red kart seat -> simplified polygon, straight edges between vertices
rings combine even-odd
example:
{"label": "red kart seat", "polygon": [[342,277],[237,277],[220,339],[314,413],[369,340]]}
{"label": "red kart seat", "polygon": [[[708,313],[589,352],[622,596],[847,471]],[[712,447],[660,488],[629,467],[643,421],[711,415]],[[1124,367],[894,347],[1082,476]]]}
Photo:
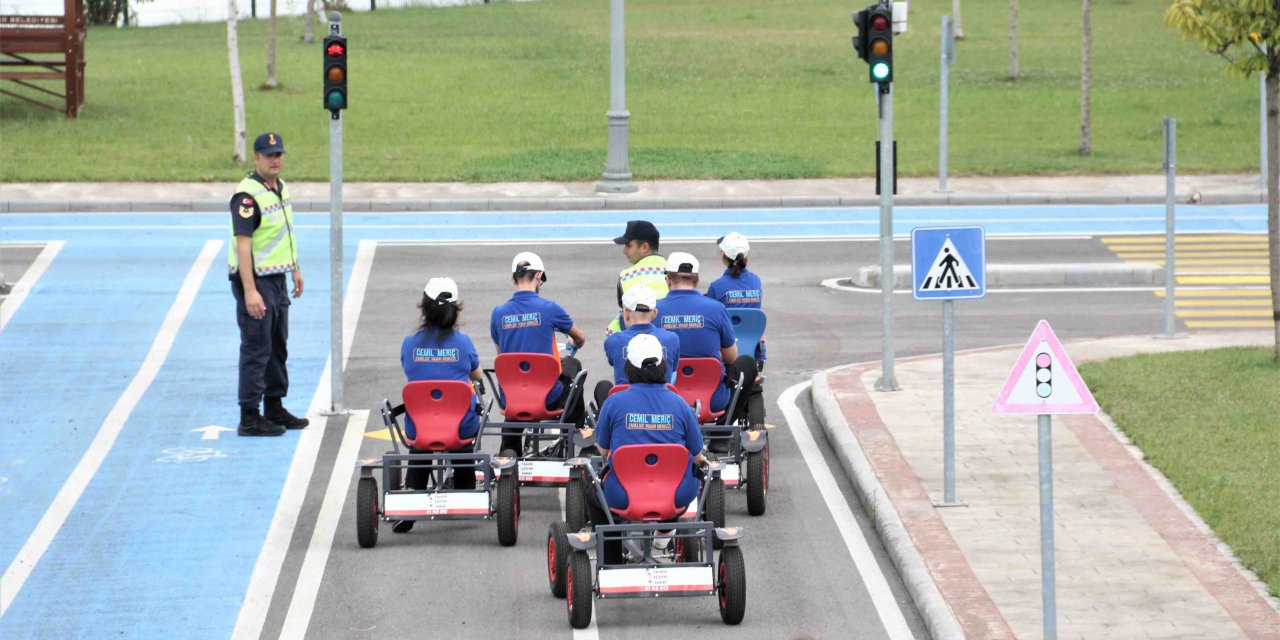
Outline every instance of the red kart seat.
{"label": "red kart seat", "polygon": [[[608,397],[627,389],[630,388],[631,384],[617,384],[612,387],[608,393]],[[668,383],[664,386],[669,390],[678,394],[679,393],[675,385]]]}
{"label": "red kart seat", "polygon": [[498,355],[495,361],[495,371],[504,401],[504,414],[507,421],[532,422],[560,418],[563,409],[546,409],[546,398],[558,380],[561,373],[560,360],[551,354],[531,353],[506,353]]}
{"label": "red kart seat", "polygon": [[677,365],[676,391],[690,406],[701,400],[698,421],[704,424],[713,422],[724,414],[724,410],[718,411],[710,411],[712,395],[720,386],[724,376],[724,364],[719,358],[680,358]]}
{"label": "red kart seat", "polygon": [[622,446],[612,452],[610,459],[611,472],[627,494],[628,505],[625,509],[609,508],[613,513],[627,521],[661,521],[675,518],[686,509],[687,505],[676,506],[675,501],[676,493],[685,476],[689,463],[689,451],[681,444],[645,444]]}
{"label": "red kart seat", "polygon": [[475,403],[473,388],[467,383],[459,381],[411,381],[406,384],[402,391],[406,414],[414,420],[415,438],[405,444],[421,451],[453,451],[471,444],[475,438],[459,439],[458,428]]}

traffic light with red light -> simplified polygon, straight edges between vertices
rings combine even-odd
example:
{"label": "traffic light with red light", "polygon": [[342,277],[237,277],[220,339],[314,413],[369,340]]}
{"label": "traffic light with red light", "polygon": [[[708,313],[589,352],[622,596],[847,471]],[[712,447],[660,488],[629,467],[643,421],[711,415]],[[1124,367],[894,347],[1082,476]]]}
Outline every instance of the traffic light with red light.
{"label": "traffic light with red light", "polygon": [[331,35],[325,38],[323,42],[324,72],[323,91],[324,106],[337,118],[340,110],[346,109],[348,105],[347,94],[347,41],[343,36]]}

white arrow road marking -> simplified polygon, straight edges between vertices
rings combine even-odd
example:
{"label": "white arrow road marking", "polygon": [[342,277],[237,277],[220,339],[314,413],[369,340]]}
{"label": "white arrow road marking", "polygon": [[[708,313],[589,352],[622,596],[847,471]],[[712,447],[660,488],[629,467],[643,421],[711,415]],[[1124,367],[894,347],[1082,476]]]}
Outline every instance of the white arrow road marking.
{"label": "white arrow road marking", "polygon": [[218,440],[221,432],[229,432],[233,429],[216,425],[211,425],[201,428],[192,429],[193,432],[202,432],[201,440]]}

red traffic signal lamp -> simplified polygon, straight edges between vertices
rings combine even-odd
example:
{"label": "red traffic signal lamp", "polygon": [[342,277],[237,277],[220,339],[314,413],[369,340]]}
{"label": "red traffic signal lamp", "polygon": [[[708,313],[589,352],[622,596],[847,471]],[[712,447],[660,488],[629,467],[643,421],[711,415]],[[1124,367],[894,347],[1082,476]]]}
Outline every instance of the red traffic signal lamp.
{"label": "red traffic signal lamp", "polygon": [[325,38],[323,42],[324,73],[323,86],[323,99],[325,108],[331,112],[334,118],[338,118],[338,111],[348,108],[347,91],[347,41],[343,36],[331,35]]}

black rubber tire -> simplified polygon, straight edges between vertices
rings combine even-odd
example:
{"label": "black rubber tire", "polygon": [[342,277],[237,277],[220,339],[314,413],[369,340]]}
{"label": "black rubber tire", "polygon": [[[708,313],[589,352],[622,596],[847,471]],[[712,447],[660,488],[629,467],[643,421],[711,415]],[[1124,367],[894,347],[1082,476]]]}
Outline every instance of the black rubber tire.
{"label": "black rubber tire", "polygon": [[569,554],[573,551],[567,542],[566,524],[561,521],[555,521],[550,525],[547,540],[547,556],[548,582],[553,596],[560,598],[566,598],[566,573]]}
{"label": "black rubber tire", "polygon": [[765,513],[767,505],[768,474],[769,468],[769,451],[767,443],[765,448],[758,452],[746,454],[747,482],[746,488],[748,513],[753,516],[759,516]]}
{"label": "black rubber tire", "polygon": [[403,484],[403,474],[401,469],[399,467],[388,470],[388,474],[392,481],[384,486],[384,491],[394,491],[402,488]]}
{"label": "black rubber tire", "polygon": [[[725,524],[725,491],[722,479],[717,478],[710,484],[703,516],[717,528],[723,528]],[[713,536],[713,549],[720,549],[723,543],[717,538]]]}
{"label": "black rubber tire", "polygon": [[568,532],[577,532],[587,527],[587,503],[586,494],[587,484],[580,469],[571,469],[565,490],[565,520]]}
{"label": "black rubber tire", "polygon": [[747,405],[748,423],[750,426],[763,425],[765,420],[765,406],[763,396],[759,389],[749,397]]}
{"label": "black rubber tire", "polygon": [[505,473],[498,478],[496,493],[497,511],[496,516],[499,542],[503,546],[513,546],[517,543],[520,509],[519,483],[516,476]]}
{"label": "black rubber tire", "polygon": [[568,563],[566,577],[567,609],[570,626],[576,629],[583,629],[588,627],[592,618],[593,596],[593,581],[591,561],[586,552],[574,550],[571,554]]}
{"label": "black rubber tire", "polygon": [[678,538],[675,540],[676,550],[676,557],[678,562],[700,562],[702,553],[703,539],[699,537],[692,537],[688,538]]}
{"label": "black rubber tire", "polygon": [[377,542],[379,521],[378,504],[379,493],[376,481],[373,477],[362,477],[358,480],[356,503],[356,518],[357,540],[360,547],[365,548],[373,548]]}
{"label": "black rubber tire", "polygon": [[745,614],[746,598],[746,586],[745,565],[740,548],[736,545],[726,547],[720,551],[717,569],[717,591],[720,614],[724,623],[730,625],[738,625],[743,619]]}

